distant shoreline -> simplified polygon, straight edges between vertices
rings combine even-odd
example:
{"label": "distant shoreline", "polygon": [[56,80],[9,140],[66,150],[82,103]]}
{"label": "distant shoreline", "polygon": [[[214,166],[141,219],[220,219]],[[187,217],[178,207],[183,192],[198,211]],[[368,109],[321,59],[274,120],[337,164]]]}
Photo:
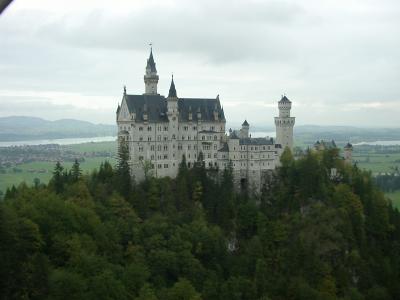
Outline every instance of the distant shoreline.
{"label": "distant shoreline", "polygon": [[42,145],[52,144],[65,145],[78,144],[94,142],[109,142],[116,141],[117,136],[104,136],[102,137],[95,137],[73,138],[50,139],[31,140],[15,141],[0,141],[0,147],[25,146]]}

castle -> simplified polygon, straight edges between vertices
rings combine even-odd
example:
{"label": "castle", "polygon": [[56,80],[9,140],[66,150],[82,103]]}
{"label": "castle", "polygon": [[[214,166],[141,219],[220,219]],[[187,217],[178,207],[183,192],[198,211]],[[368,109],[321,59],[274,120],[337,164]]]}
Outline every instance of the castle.
{"label": "castle", "polygon": [[203,162],[206,167],[222,170],[230,165],[233,171],[235,183],[260,188],[263,178],[279,165],[281,155],[285,147],[292,149],[293,145],[293,129],[295,122],[295,118],[290,116],[291,101],[284,95],[278,103],[279,116],[275,117],[276,135],[276,141],[272,138],[252,138],[249,132],[249,124],[245,119],[240,130],[230,130],[226,133],[226,118],[219,97],[213,98],[183,98],[178,96],[173,77],[171,81],[169,92],[166,98],[158,93],[157,86],[159,79],[152,51],[148,59],[144,77],[145,93],[138,95],[130,95],[124,90],[121,104],[117,108],[116,116],[119,140],[127,143],[129,147],[131,174],[138,180],[144,178],[145,173],[144,166],[147,161],[155,177],[162,177],[166,176],[175,177],[183,157],[185,157],[188,168],[192,168],[202,152]]}

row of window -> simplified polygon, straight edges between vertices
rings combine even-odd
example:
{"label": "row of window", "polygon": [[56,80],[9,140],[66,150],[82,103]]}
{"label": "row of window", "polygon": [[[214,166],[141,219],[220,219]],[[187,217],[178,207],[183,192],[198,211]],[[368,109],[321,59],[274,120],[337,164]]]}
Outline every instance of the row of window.
{"label": "row of window", "polygon": [[[168,145],[157,145],[157,151],[163,151],[161,150],[168,151]],[[197,150],[197,145],[193,145],[189,144],[188,146],[187,144],[187,150],[192,150],[192,146],[193,146],[193,150]],[[211,145],[207,144],[202,145],[202,147],[203,150],[209,150],[211,149]],[[138,149],[139,152],[143,152],[144,150],[144,146],[139,146]],[[155,151],[155,145],[150,145],[150,151]],[[183,150],[183,147],[180,143],[178,146],[178,150]],[[217,150],[217,144],[214,144],[213,148],[215,149],[213,150]],[[173,150],[175,147],[175,145],[173,145]]]}
{"label": "row of window", "polygon": [[[254,146],[247,146],[250,149],[247,149],[251,151],[256,150],[254,151],[261,150],[270,150],[271,148],[271,146],[261,146],[263,147],[259,146],[261,147],[256,146],[252,147]],[[240,145],[240,150],[246,150],[246,146],[241,146]]]}
{"label": "row of window", "polygon": [[[152,131],[152,126],[142,127],[144,126],[139,126],[138,129],[140,131],[145,131],[143,130]],[[168,126],[158,126],[157,129],[159,131],[168,131]],[[121,125],[120,128],[120,130],[130,130],[129,126],[125,126]],[[189,126],[183,126],[183,130],[186,131],[190,130],[189,129]],[[211,131],[215,131],[215,127],[214,126],[210,126],[209,129]],[[197,130],[197,126],[193,126],[192,128],[195,132]],[[201,127],[202,130],[207,130],[208,128]],[[222,127],[221,125],[220,130],[223,131],[223,126]],[[179,131],[179,127],[178,125],[178,129]],[[130,125],[133,126],[133,124]]]}
{"label": "row of window", "polygon": [[[163,141],[168,141],[168,136],[161,137],[163,136],[160,135],[158,136],[157,137],[157,141],[161,141],[163,138]],[[207,137],[207,141],[208,140],[212,140],[212,136],[204,136],[204,134],[201,138],[202,140],[206,140]],[[150,136],[148,136],[147,139],[147,141],[152,141],[152,137]],[[140,136],[139,139],[139,141],[143,141],[144,140],[143,136]],[[191,136],[187,136],[186,140],[192,140],[192,138]],[[218,140],[218,139],[217,135],[214,135],[214,140]],[[174,135],[172,135],[172,139],[175,140],[176,138],[176,136]],[[182,136],[181,140],[185,140],[185,136],[182,135]],[[196,136],[193,136],[193,140],[196,140]],[[127,140],[129,140],[129,136],[128,135]],[[221,138],[222,140],[222,135]]]}

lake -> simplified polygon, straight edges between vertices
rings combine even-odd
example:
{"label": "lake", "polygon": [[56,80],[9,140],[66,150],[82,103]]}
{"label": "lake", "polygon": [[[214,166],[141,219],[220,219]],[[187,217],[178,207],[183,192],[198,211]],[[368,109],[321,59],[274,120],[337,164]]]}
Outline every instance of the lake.
{"label": "lake", "polygon": [[18,146],[29,145],[34,145],[57,144],[62,145],[79,144],[84,143],[97,142],[116,141],[117,137],[115,136],[105,136],[104,137],[100,137],[78,138],[74,138],[54,139],[34,140],[24,141],[20,141],[0,142],[0,147]]}
{"label": "lake", "polygon": [[400,141],[396,140],[392,140],[394,141],[382,141],[366,142],[354,143],[353,146],[364,145],[374,145],[389,146],[400,145]]}
{"label": "lake", "polygon": [[[116,141],[117,137],[115,136],[104,136],[106,137],[101,137],[79,138],[75,138],[53,139],[34,140],[22,141],[12,141],[0,142],[0,147],[20,146],[27,145],[36,145],[55,144],[64,145],[77,144],[93,142],[99,142]],[[275,137],[275,132],[250,132],[252,137]]]}

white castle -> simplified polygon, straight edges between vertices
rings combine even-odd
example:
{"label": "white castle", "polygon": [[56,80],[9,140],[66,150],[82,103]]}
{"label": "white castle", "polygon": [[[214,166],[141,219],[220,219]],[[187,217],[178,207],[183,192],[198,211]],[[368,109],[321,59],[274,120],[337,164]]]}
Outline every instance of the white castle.
{"label": "white castle", "polygon": [[275,117],[276,135],[276,141],[272,138],[252,138],[249,132],[249,123],[245,120],[240,130],[230,130],[228,135],[225,128],[226,122],[225,115],[218,95],[215,99],[199,98],[184,98],[178,97],[173,78],[170,87],[167,99],[158,93],[157,86],[159,78],[151,49],[144,77],[145,93],[138,95],[127,94],[125,87],[121,104],[118,107],[116,114],[119,140],[127,143],[129,147],[131,174],[138,180],[143,179],[145,174],[144,165],[150,166],[154,176],[159,177],[168,176],[173,178],[177,175],[179,166],[184,155],[188,168],[193,167],[202,152],[203,162],[206,167],[222,170],[231,164],[236,184],[245,184],[260,189],[263,178],[279,165],[281,155],[285,147],[292,149],[293,145],[293,129],[295,122],[295,118],[290,116],[291,101],[284,95],[278,103],[279,117]]}

